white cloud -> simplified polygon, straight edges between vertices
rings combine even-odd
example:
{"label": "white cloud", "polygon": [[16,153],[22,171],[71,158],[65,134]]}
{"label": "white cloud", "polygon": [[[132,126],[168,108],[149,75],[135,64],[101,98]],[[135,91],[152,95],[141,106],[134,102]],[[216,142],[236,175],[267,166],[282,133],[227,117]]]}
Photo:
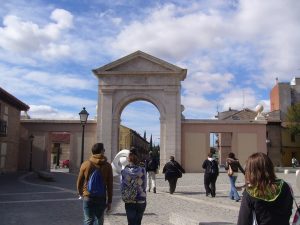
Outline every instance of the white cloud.
{"label": "white cloud", "polygon": [[56,57],[58,58],[70,54],[69,47],[63,42],[62,37],[62,32],[70,29],[73,25],[72,23],[73,17],[71,13],[65,10],[61,9],[55,9],[52,13],[50,17],[55,23],[50,23],[42,27],[37,24],[30,21],[24,21],[20,18],[14,15],[8,15],[4,17],[3,22],[4,27],[0,27],[0,47],[4,49],[9,52],[12,52],[16,54],[32,55],[32,57],[41,56],[48,57]]}
{"label": "white cloud", "polygon": [[248,108],[253,109],[259,102],[256,97],[255,92],[253,89],[249,88],[245,88],[243,89],[239,88],[235,88],[227,93],[223,93],[219,102],[220,105],[224,111],[229,109],[227,108],[232,107],[230,108],[235,109],[239,110],[243,108]]}
{"label": "white cloud", "polygon": [[142,21],[134,21],[123,29],[117,37],[111,42],[112,47],[118,51],[122,51],[128,53],[139,49],[156,55],[181,58],[190,53],[199,49],[216,48],[223,43],[221,36],[218,36],[225,27],[227,25],[222,22],[222,18],[218,14],[210,15],[200,12],[179,16],[175,15],[182,10],[169,3],[160,8],[154,8],[150,15]]}
{"label": "white cloud", "polygon": [[52,74],[47,72],[37,71],[31,71],[33,72],[28,71],[28,73],[24,74],[24,80],[31,82],[34,82],[40,85],[47,86],[52,89],[59,89],[64,90],[71,89],[90,90],[96,87],[96,80],[92,81],[91,79],[85,79],[77,75],[78,76],[67,74],[56,74],[58,73]]}
{"label": "white cloud", "polygon": [[30,105],[30,111],[29,109],[28,114],[31,118],[38,119],[66,119],[77,120],[79,119],[78,115],[76,115],[73,113],[62,111],[52,107],[48,105]]}
{"label": "white cloud", "polygon": [[[186,94],[203,95],[207,95],[213,93],[219,93],[231,88],[232,84],[231,83],[234,79],[234,75],[229,73],[222,74],[218,73],[198,72],[188,76],[186,80],[183,82],[184,92]],[[222,83],[222,85],[218,84]]]}

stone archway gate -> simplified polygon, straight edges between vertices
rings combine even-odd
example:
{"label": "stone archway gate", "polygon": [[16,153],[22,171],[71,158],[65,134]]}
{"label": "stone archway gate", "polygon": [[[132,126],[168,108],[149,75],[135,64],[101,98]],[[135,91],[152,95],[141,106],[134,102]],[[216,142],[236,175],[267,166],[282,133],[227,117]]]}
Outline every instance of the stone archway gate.
{"label": "stone archway gate", "polygon": [[167,161],[170,155],[174,155],[177,160],[181,162],[181,83],[186,77],[187,70],[176,66],[145,53],[140,50],[104,66],[92,71],[98,78],[99,83],[98,92],[97,141],[104,143],[108,159],[112,160],[118,151],[119,131],[120,117],[123,110],[129,103],[139,100],[144,100],[152,103],[158,110],[160,114],[160,148],[161,166]]}

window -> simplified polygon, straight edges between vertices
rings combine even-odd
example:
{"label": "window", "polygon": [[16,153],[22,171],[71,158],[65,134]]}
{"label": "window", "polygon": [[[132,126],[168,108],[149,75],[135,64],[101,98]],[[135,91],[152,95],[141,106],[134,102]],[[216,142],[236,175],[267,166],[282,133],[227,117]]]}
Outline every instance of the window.
{"label": "window", "polygon": [[5,137],[3,136],[7,136],[7,124],[5,120],[0,119],[0,136]]}
{"label": "window", "polygon": [[291,142],[293,142],[294,144],[295,140],[295,135],[293,134],[291,134]]}

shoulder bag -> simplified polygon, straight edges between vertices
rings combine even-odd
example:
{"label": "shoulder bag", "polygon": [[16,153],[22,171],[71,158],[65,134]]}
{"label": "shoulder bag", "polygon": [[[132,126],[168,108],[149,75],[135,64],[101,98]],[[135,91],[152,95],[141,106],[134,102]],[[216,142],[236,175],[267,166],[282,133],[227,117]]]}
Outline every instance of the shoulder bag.
{"label": "shoulder bag", "polygon": [[233,176],[234,172],[232,169],[230,164],[228,164],[228,172],[227,170],[228,176]]}

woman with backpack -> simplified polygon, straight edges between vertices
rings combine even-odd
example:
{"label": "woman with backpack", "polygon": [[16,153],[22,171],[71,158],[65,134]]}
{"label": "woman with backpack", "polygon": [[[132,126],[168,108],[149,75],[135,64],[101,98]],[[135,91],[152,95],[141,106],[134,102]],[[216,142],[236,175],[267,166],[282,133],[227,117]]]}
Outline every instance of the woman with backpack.
{"label": "woman with backpack", "polygon": [[217,178],[219,174],[218,162],[213,158],[213,154],[211,151],[208,155],[208,158],[203,162],[202,167],[204,170],[205,168],[204,179],[204,184],[206,192],[206,196],[212,195],[210,196],[214,198],[216,194],[216,188],[215,186]]}
{"label": "woman with backpack", "polygon": [[146,187],[147,183],[146,178],[146,172],[145,168],[138,165],[137,149],[132,148],[128,156],[128,160],[129,164],[121,171],[121,191],[122,199],[125,203],[125,208],[127,217],[128,225],[141,225],[141,223],[146,206]]}
{"label": "woman with backpack", "polygon": [[259,152],[251,155],[248,159],[246,165],[245,181],[246,185],[241,204],[239,214],[237,225],[261,224],[266,225],[289,225],[290,217],[292,213],[293,203],[293,198],[291,190],[288,184],[283,180],[276,177],[273,164],[269,157],[263,153]]}
{"label": "woman with backpack", "polygon": [[237,178],[239,169],[244,175],[246,173],[240,164],[238,159],[236,158],[234,153],[230,152],[228,155],[228,157],[226,160],[225,171],[226,169],[229,177],[231,187],[230,188],[230,190],[229,197],[237,202],[241,201],[240,200],[240,197],[237,191],[237,189],[235,185]]}

